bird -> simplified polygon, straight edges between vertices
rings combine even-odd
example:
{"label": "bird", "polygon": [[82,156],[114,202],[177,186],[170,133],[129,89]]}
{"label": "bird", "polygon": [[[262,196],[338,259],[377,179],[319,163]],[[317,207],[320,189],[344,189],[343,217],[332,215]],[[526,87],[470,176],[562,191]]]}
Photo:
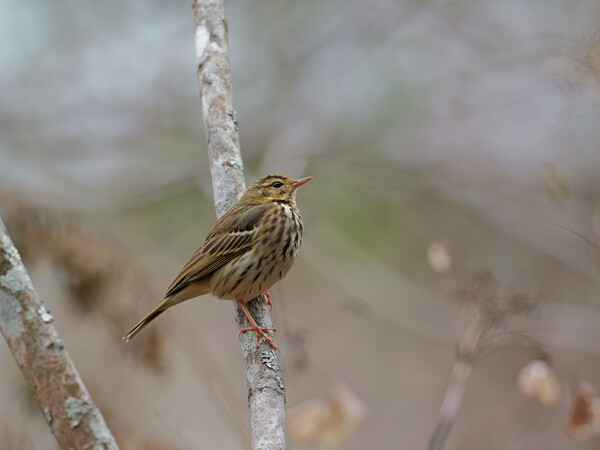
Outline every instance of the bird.
{"label": "bird", "polygon": [[184,266],[166,291],[164,299],[122,338],[127,342],[158,316],[171,307],[189,299],[211,293],[220,299],[236,301],[243,310],[252,327],[241,329],[240,334],[251,331],[255,331],[256,347],[259,334],[277,351],[277,346],[263,331],[277,331],[273,328],[259,328],[245,304],[264,292],[270,306],[269,289],[286,275],[293,265],[302,242],[304,227],[302,216],[296,204],[296,189],[312,179],[308,177],[295,180],[279,174],[269,174],[260,178],[249,187],[236,204],[215,223],[202,245]]}

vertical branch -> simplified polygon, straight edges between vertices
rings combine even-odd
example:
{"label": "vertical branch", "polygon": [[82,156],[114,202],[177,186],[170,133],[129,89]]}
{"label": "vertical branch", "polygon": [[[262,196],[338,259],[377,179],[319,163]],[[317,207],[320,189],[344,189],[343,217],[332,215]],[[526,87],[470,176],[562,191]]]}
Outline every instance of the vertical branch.
{"label": "vertical branch", "polygon": [[53,319],[38,296],[23,265],[19,254],[9,237],[4,225],[0,219],[0,329],[6,340],[16,362],[32,392],[34,398],[44,415],[61,448],[118,449],[117,445],[100,412],[93,402],[55,328],[52,324]]}
{"label": "vertical branch", "polygon": [[216,212],[219,217],[232,207],[245,191],[243,164],[240,150],[237,119],[233,103],[230,68],[229,69],[227,26],[224,15],[224,3],[218,0],[193,0],[195,27],[196,58],[201,97],[205,132],[207,141]]}
{"label": "vertical branch", "polygon": [[[198,77],[201,94],[205,133],[207,141],[216,211],[220,218],[241,196],[245,188],[243,166],[240,150],[237,119],[233,103],[230,68],[228,56],[228,39],[223,0],[193,0]],[[285,449],[284,427],[285,421],[285,393],[282,374],[277,353],[262,339],[259,347],[255,350],[254,335],[247,333],[242,336],[242,345],[248,389],[253,449]],[[255,299],[248,303],[248,308],[259,326],[267,328],[272,327],[265,302]],[[238,329],[249,327],[249,323],[240,307],[235,304]]]}

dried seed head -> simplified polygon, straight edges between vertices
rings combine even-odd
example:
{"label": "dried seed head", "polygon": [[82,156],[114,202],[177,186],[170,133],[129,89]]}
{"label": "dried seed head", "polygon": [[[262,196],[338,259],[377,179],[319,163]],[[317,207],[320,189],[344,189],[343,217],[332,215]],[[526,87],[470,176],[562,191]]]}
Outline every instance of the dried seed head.
{"label": "dried seed head", "polygon": [[545,168],[544,172],[543,172],[541,181],[544,189],[549,197],[555,200],[559,200],[568,196],[570,191],[569,186],[563,176],[559,171],[556,165],[548,163]]}
{"label": "dried seed head", "polygon": [[573,38],[560,36],[552,40],[549,54],[546,61],[550,73],[558,81],[577,89],[596,100],[600,99],[600,28],[596,27],[580,37]]}
{"label": "dried seed head", "polygon": [[449,241],[445,239],[437,239],[430,244],[427,251],[427,257],[430,268],[437,273],[447,273],[452,267],[452,260],[451,245]]}
{"label": "dried seed head", "polygon": [[481,269],[472,272],[462,279],[459,287],[458,294],[459,299],[467,302],[478,303],[488,296],[495,286],[496,281],[493,275],[489,270]]}
{"label": "dried seed head", "polygon": [[560,383],[555,373],[544,360],[533,360],[521,369],[518,378],[518,389],[527,398],[534,400],[546,407],[554,406],[560,395]]}
{"label": "dried seed head", "polygon": [[527,314],[533,311],[537,307],[536,292],[532,289],[530,290],[525,290],[517,292],[508,297],[507,302],[509,311],[515,314]]}

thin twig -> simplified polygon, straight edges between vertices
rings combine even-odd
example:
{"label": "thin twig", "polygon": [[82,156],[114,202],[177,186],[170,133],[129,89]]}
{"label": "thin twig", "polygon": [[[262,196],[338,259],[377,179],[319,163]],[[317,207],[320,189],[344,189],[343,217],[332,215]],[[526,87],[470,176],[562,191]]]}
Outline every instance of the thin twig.
{"label": "thin twig", "polygon": [[0,327],[16,362],[32,392],[34,399],[42,411],[53,434],[62,448],[118,449],[117,445],[100,412],[93,402],[52,322],[54,320],[38,296],[24,267],[19,254],[8,235],[3,223],[0,218]]}
{"label": "thin twig", "polygon": [[[240,150],[237,119],[232,94],[230,68],[228,57],[228,39],[223,0],[193,0],[193,6],[199,87],[201,92],[204,126],[207,141],[216,211],[220,218],[241,196],[245,188],[243,166]],[[285,421],[285,392],[278,354],[263,339],[256,350],[253,336],[248,332],[241,338],[249,396],[252,436],[252,448],[257,449],[285,449],[284,427]],[[256,299],[248,303],[248,308],[260,327],[271,328],[272,324],[264,301]],[[240,306],[235,304],[237,325],[240,330],[250,326]]]}
{"label": "thin twig", "polygon": [[475,358],[481,349],[481,343],[485,333],[486,325],[482,320],[475,319],[470,325],[463,334],[457,346],[457,351],[456,360],[453,366],[445,396],[440,409],[437,423],[428,445],[428,450],[442,450],[458,414],[458,410],[462,402],[467,383],[474,366]]}
{"label": "thin twig", "polygon": [[[463,314],[458,314],[465,322],[463,331],[458,333],[455,361],[446,392],[439,414],[437,423],[428,445],[428,450],[442,450],[458,414],[467,384],[476,360],[489,345],[493,344],[495,339],[499,339],[505,336],[504,329],[509,319],[518,314],[527,314],[535,308],[534,294],[531,289],[516,291],[511,288],[498,289],[493,274],[486,269],[474,271],[460,281],[457,294]],[[535,345],[535,340],[522,338],[520,342],[524,345]],[[536,358],[545,354],[540,347],[536,353]]]}

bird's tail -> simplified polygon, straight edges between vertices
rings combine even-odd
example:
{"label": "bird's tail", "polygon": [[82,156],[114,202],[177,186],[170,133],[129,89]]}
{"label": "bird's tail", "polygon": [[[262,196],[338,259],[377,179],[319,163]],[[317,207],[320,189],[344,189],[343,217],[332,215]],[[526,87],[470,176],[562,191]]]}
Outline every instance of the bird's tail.
{"label": "bird's tail", "polygon": [[169,308],[179,302],[174,302],[172,297],[166,297],[160,304],[149,313],[128,332],[123,338],[127,342],[137,334],[147,325],[157,317]]}

